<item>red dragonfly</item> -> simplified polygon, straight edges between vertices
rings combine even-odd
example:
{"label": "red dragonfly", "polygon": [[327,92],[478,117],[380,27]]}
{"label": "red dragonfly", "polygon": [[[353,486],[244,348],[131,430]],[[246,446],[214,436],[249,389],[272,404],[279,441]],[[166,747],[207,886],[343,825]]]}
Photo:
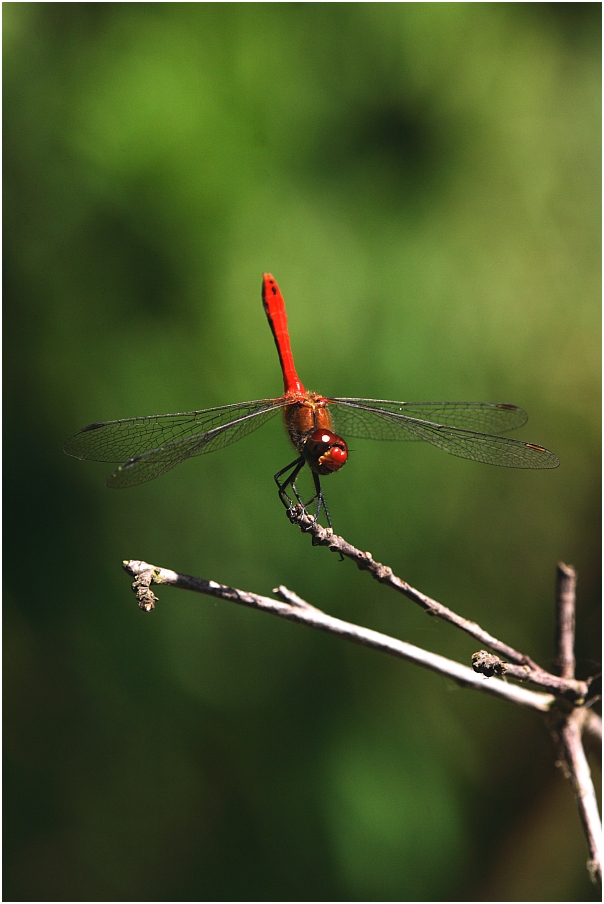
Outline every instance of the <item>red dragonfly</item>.
{"label": "red dragonfly", "polygon": [[[74,434],[63,446],[66,453],[80,459],[123,463],[110,475],[105,485],[114,488],[129,487],[156,478],[189,458],[220,449],[239,440],[282,411],[287,432],[299,456],[274,476],[281,500],[288,509],[295,503],[287,493],[290,489],[297,502],[306,507],[316,503],[315,521],[324,510],[327,522],[331,525],[320,483],[321,477],[341,469],[348,459],[348,446],[340,433],[357,438],[396,441],[425,441],[455,456],[505,467],[535,469],[559,467],[559,458],[542,446],[496,435],[521,426],[527,421],[527,413],[512,404],[469,402],[414,403],[354,398],[330,398],[305,389],[296,372],[290,342],[284,301],[275,279],[264,273],[262,291],[263,304],[276,344],[284,380],[284,393],[280,397],[239,403],[193,412],[138,417],[91,424]],[[308,465],[314,481],[315,495],[304,504],[294,483],[304,465]]]}

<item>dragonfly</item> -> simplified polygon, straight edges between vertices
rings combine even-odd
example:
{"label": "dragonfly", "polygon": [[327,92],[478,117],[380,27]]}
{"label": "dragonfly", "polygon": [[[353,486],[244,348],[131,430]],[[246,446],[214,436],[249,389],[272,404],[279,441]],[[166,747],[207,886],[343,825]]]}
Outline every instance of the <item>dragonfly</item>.
{"label": "dragonfly", "polygon": [[[64,452],[78,459],[120,463],[105,483],[110,488],[130,487],[156,478],[192,457],[216,451],[242,439],[281,412],[288,436],[298,456],[274,475],[280,499],[289,511],[297,502],[305,510],[316,504],[315,522],[323,511],[330,529],[331,521],[319,479],[342,469],[350,454],[343,436],[384,441],[424,441],[456,457],[498,466],[527,469],[549,469],[559,467],[558,457],[542,446],[500,435],[525,424],[529,416],[522,409],[512,404],[475,402],[427,402],[415,403],[370,399],[329,397],[307,390],[299,378],[294,363],[283,296],[272,274],[263,274],[262,302],[275,342],[283,376],[284,392],[280,397],[238,403],[197,411],[121,419],[89,424],[65,441]],[[296,485],[297,477],[307,465],[314,481],[314,497],[304,503]]]}

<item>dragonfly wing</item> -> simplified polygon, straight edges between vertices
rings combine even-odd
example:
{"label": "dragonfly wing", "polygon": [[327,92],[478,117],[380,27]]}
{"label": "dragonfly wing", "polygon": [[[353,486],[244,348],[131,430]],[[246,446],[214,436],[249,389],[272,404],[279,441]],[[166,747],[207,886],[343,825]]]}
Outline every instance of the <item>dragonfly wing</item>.
{"label": "dragonfly wing", "polygon": [[[64,445],[64,452],[80,459],[99,461],[122,462],[126,459],[192,437],[199,439],[217,428],[268,412],[274,413],[286,403],[280,399],[265,399],[191,412],[124,419],[88,425],[68,439]],[[260,421],[253,429],[265,421]]]}
{"label": "dragonfly wing", "polygon": [[382,400],[336,398],[327,400],[336,430],[346,436],[394,441],[416,441],[425,439],[409,427],[408,419],[420,420],[467,430],[491,433],[502,433],[521,426],[529,419],[526,412],[516,406],[507,404],[471,402],[454,403],[450,402],[409,403]]}
{"label": "dragonfly wing", "polygon": [[105,484],[112,488],[123,488],[146,482],[163,474],[189,458],[220,449],[237,441],[252,432],[272,418],[282,406],[273,404],[272,408],[254,411],[204,433],[176,441],[142,453],[131,458],[114,471]]}
{"label": "dragonfly wing", "polygon": [[411,421],[406,428],[415,434],[417,439],[423,440],[455,456],[504,467],[532,469],[557,468],[560,463],[557,457],[551,452],[540,446],[505,437],[474,432],[418,420]]}

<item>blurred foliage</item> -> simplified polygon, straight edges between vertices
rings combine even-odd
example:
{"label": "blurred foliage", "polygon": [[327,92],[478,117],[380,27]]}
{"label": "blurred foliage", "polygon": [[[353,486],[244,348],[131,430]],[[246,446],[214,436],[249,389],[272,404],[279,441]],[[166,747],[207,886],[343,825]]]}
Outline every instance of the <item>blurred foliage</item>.
{"label": "blurred foliage", "polygon": [[514,401],[531,413],[521,437],[554,449],[563,463],[557,472],[514,472],[458,460],[423,445],[353,442],[350,463],[325,484],[335,529],[419,587],[550,666],[553,654],[553,596],[556,560],[574,563],[579,573],[577,652],[581,677],[593,672],[598,654],[600,563],[600,5],[595,3],[193,4],[4,3],[5,603],[5,900],[587,900],[598,897],[585,874],[587,851],[569,788],[556,770],[550,738],[535,715],[452,686],[433,674],[248,611],[165,589],[152,617],[139,613],[119,564],[131,556],[266,594],[281,582],[327,611],[468,662],[476,644],[423,615],[289,527],[271,476],[293,456],[278,421],[222,452],[189,462],[154,483],[114,493],[102,486],[110,467],[73,461],[61,452],[62,440],[88,421],[219,405],[280,394],[278,362],[260,303],[261,273],[271,270],[284,292],[301,379],[326,394],[414,400]]}

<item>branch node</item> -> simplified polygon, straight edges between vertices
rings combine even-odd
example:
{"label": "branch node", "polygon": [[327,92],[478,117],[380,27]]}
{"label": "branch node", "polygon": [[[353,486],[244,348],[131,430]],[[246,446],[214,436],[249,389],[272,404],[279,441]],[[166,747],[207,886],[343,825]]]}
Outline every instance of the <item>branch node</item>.
{"label": "branch node", "polygon": [[296,594],[283,585],[279,585],[278,587],[273,589],[273,591],[279,599],[293,606],[307,610],[316,608],[308,603]]}
{"label": "branch node", "polygon": [[135,593],[139,607],[142,611],[149,612],[153,611],[158,598],[149,587],[153,583],[161,583],[161,577],[158,569],[151,569],[141,573],[132,584],[132,591]]}
{"label": "branch node", "polygon": [[[381,582],[389,582],[393,579],[393,574],[392,569],[388,566],[383,565],[379,563],[376,563],[376,575],[377,579]],[[370,553],[366,553],[366,555],[370,556]]]}
{"label": "branch node", "polygon": [[489,653],[485,649],[472,654],[472,667],[475,672],[482,674],[488,678],[495,676],[503,676],[508,668],[508,664],[495,655]]}

